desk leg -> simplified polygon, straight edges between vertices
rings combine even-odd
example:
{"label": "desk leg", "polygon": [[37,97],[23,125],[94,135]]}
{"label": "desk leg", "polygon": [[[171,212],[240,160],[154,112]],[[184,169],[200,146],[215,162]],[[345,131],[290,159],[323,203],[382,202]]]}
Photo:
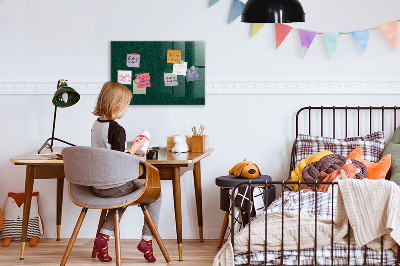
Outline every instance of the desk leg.
{"label": "desk leg", "polygon": [[200,161],[196,163],[195,162],[193,171],[194,181],[195,192],[196,202],[198,220],[200,242],[203,242],[203,225],[202,206],[202,199],[201,180],[201,174]]}
{"label": "desk leg", "polygon": [[179,256],[179,261],[182,261],[182,221],[181,200],[181,196],[180,175],[180,169],[179,167],[175,167],[173,168],[174,172],[174,176],[172,181],[173,183],[174,206],[175,212],[176,227],[177,235],[178,250]]}
{"label": "desk leg", "polygon": [[29,217],[31,204],[32,195],[34,180],[34,166],[28,165],[27,166],[26,171],[25,190],[24,199],[23,220],[22,224],[21,243],[21,250],[20,259],[24,259],[24,254],[26,242],[26,240],[28,228]]}
{"label": "desk leg", "polygon": [[64,182],[64,178],[58,178],[57,181],[57,215],[56,213],[57,219],[57,241],[60,241],[60,234],[61,224],[62,212],[63,194]]}

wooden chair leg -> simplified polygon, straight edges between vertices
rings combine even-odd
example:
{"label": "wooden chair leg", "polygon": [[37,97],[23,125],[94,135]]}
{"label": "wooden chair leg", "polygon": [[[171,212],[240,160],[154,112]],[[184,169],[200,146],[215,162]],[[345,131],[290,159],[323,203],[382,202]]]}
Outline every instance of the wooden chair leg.
{"label": "wooden chair leg", "polygon": [[228,224],[229,220],[229,211],[226,211],[225,214],[221,229],[219,240],[217,246],[217,248],[221,248],[223,240],[224,240],[224,238]]}
{"label": "wooden chair leg", "polygon": [[119,266],[121,265],[121,254],[120,239],[120,235],[119,218],[119,214],[118,209],[115,209],[114,220],[114,225],[115,243],[116,261],[116,265]]}
{"label": "wooden chair leg", "polygon": [[71,237],[65,252],[61,262],[60,265],[63,266],[65,265],[71,252],[73,246],[78,234],[84,219],[87,212],[87,208],[82,208],[82,210],[77,222],[74,230]]}
{"label": "wooden chair leg", "polygon": [[[96,236],[95,240],[97,238],[103,225],[105,221],[105,218],[107,213],[107,209],[103,209],[100,216],[98,227],[96,235]],[[92,257],[92,258],[96,258],[97,252],[97,251],[94,245],[93,244]]]}
{"label": "wooden chair leg", "polygon": [[153,235],[155,238],[164,257],[167,263],[170,263],[171,261],[171,260],[167,251],[164,245],[156,227],[152,219],[150,214],[145,205],[140,205],[144,214],[145,219],[151,230]]}

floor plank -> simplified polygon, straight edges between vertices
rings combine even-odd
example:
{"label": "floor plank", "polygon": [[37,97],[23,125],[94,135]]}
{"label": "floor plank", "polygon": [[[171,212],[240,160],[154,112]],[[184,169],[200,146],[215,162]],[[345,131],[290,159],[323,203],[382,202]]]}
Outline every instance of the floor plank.
{"label": "floor plank", "polygon": [[[1,260],[0,265],[4,266],[19,265],[59,265],[68,243],[69,239],[61,239],[61,241],[55,241],[55,239],[40,239],[36,247],[26,247],[24,260],[19,260],[20,246],[20,242],[16,241],[12,241],[9,247],[4,247],[0,246],[0,256]],[[157,261],[153,264],[161,265],[186,265],[190,266],[195,265],[212,265],[213,259],[219,250],[216,248],[217,244],[217,240],[204,240],[204,242],[199,242],[199,240],[185,240],[183,242],[183,261],[178,261],[178,253],[176,240],[163,240],[172,261],[170,264],[166,263],[156,242],[154,240],[153,247]],[[77,239],[70,255],[67,265],[114,265],[114,262],[110,263],[103,263],[96,259],[92,259],[91,255],[93,240],[89,239]],[[143,258],[143,254],[136,249],[136,247],[140,240],[129,240],[121,239],[122,255],[122,261],[123,265],[130,265],[149,266],[150,264]],[[113,239],[111,239],[109,248],[110,254],[113,258],[115,256]]]}

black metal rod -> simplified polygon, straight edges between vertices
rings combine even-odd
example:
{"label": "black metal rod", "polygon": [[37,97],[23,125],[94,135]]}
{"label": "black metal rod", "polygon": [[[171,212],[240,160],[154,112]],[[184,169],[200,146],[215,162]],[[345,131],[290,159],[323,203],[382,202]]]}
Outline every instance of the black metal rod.
{"label": "black metal rod", "polygon": [[335,185],[333,181],[332,183],[332,198],[331,209],[332,207],[331,214],[331,265],[334,265],[333,245],[334,243],[334,193]]}
{"label": "black metal rod", "polygon": [[383,235],[381,238],[381,265],[385,265],[383,263],[383,254],[384,250],[383,241]]}
{"label": "black metal rod", "polygon": [[348,133],[348,108],[346,105],[345,110],[345,136],[347,139]]}
{"label": "black metal rod", "polygon": [[370,110],[370,133],[372,133],[372,106],[369,107],[371,107]]}
{"label": "black metal rod", "polygon": [[264,265],[267,265],[267,253],[268,235],[268,223],[267,210],[269,201],[269,199],[268,180],[265,180],[265,185],[264,189],[266,196],[264,200],[265,222],[265,239],[264,256]]}
{"label": "black metal rod", "polygon": [[350,224],[348,219],[348,227],[347,238],[348,252],[347,256],[348,254],[347,259],[347,265],[350,265]]}
{"label": "black metal rod", "polygon": [[250,203],[249,201],[250,208],[248,211],[247,217],[248,223],[248,240],[249,238],[248,245],[248,251],[247,253],[249,265],[250,265],[251,255],[250,251],[251,243],[251,214],[254,207],[253,192],[252,194],[253,190],[251,185],[252,181],[250,179],[248,182],[249,186],[248,188],[250,191],[249,195]]}
{"label": "black metal rod", "polygon": [[357,109],[357,136],[360,136],[360,106],[358,106]]}
{"label": "black metal rod", "polygon": [[300,187],[301,183],[301,180],[299,180],[298,183],[298,192],[299,200],[298,217],[298,254],[297,252],[298,258],[298,265],[300,265],[300,253],[301,251],[300,246],[301,236],[301,232],[300,228],[301,220],[300,216],[301,212],[300,205],[301,207],[301,191]]}
{"label": "black metal rod", "polygon": [[281,235],[281,257],[280,262],[281,260],[281,265],[283,265],[283,260],[284,252],[283,254],[284,246],[284,213],[284,197],[285,187],[284,185],[285,181],[282,181],[282,212]]}
{"label": "black metal rod", "polygon": [[317,264],[317,216],[318,218],[317,212],[318,210],[317,201],[318,203],[317,198],[318,180],[316,180],[315,183],[315,214],[314,212],[315,220],[315,225],[314,223],[315,228],[314,251],[314,265],[316,266]]}
{"label": "black metal rod", "polygon": [[311,135],[311,106],[309,106],[309,113],[308,111],[309,119],[309,124],[308,122],[309,126],[309,135]]}
{"label": "black metal rod", "polygon": [[56,118],[57,110],[57,106],[55,106],[53,120],[52,132],[51,141],[50,148],[54,147],[53,146],[53,143],[55,131]]}
{"label": "black metal rod", "polygon": [[335,106],[333,106],[333,138],[335,138]]}
{"label": "black metal rod", "polygon": [[321,115],[321,136],[323,136],[323,112],[324,108],[325,107],[321,106],[321,113],[320,111]]}

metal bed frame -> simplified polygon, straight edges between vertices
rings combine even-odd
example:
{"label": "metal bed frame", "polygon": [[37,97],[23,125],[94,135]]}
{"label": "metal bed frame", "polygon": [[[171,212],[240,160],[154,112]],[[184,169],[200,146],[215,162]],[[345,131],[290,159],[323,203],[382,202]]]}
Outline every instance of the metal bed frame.
{"label": "metal bed frame", "polygon": [[[330,110],[332,120],[333,138],[336,138],[336,112],[344,112],[344,121],[340,122],[344,123],[345,137],[348,137],[349,113],[356,112],[357,118],[357,136],[360,136],[360,113],[365,111],[369,112],[369,130],[372,134],[373,116],[376,112],[381,112],[381,130],[384,131],[385,127],[385,115],[386,111],[393,112],[393,130],[396,129],[397,112],[400,108],[396,107],[371,107],[373,106],[365,107],[347,107],[338,107],[334,106],[330,107],[302,107],[296,114],[296,139],[299,134],[299,126],[300,114],[304,111],[308,111],[308,134],[311,135],[312,128],[311,123],[311,114],[313,110],[319,111],[320,119],[320,136],[324,136],[324,110]],[[297,184],[300,188],[300,184],[315,185],[314,191],[317,192],[318,186],[326,184],[332,185],[332,189],[338,184],[336,181],[328,182],[323,182],[317,181],[313,182],[295,181],[253,181],[251,180],[243,182],[235,186],[231,195],[235,195],[236,190],[240,187],[247,186],[263,188],[265,192],[266,198],[268,198],[268,187],[272,185],[281,186],[282,190],[282,195],[287,190],[291,190],[288,185]],[[267,234],[268,230],[267,207],[267,201],[265,201],[265,238],[264,261],[258,265],[272,265],[267,263]],[[231,205],[231,224],[230,241],[234,249],[234,219],[235,215],[234,200],[232,196]],[[333,238],[333,230],[334,218],[333,214],[334,208],[334,193],[332,193],[332,217],[331,226],[332,230],[331,245],[331,256],[332,266],[334,261]],[[315,215],[315,231],[313,264],[306,265],[318,265],[316,253],[317,243],[317,215]],[[251,220],[250,218],[248,223],[249,231],[249,239],[247,251],[247,265],[251,265],[251,251],[250,247],[251,239]],[[283,262],[284,258],[283,254],[284,248],[284,219],[282,215],[282,231],[280,257],[280,265],[284,265]],[[289,177],[291,171],[296,168],[295,161],[296,156],[295,151],[296,141],[295,140],[291,155]],[[347,238],[347,265],[350,265],[350,226],[349,224]],[[301,239],[299,230],[298,236],[297,265],[305,265],[300,263],[300,256],[301,252],[300,245]],[[380,265],[384,265],[383,256],[383,235],[381,238],[381,248]],[[400,246],[397,245],[398,251],[395,265],[400,265]],[[363,246],[364,252],[364,261],[363,265],[367,265],[367,261],[366,246]],[[317,213],[317,201],[318,203],[317,193],[315,193],[315,213]],[[298,225],[300,228],[300,203],[298,212],[299,216]],[[284,212],[284,197],[282,197],[282,212]],[[301,202],[301,193],[299,189],[299,202]],[[250,199],[253,192],[250,188]]]}

